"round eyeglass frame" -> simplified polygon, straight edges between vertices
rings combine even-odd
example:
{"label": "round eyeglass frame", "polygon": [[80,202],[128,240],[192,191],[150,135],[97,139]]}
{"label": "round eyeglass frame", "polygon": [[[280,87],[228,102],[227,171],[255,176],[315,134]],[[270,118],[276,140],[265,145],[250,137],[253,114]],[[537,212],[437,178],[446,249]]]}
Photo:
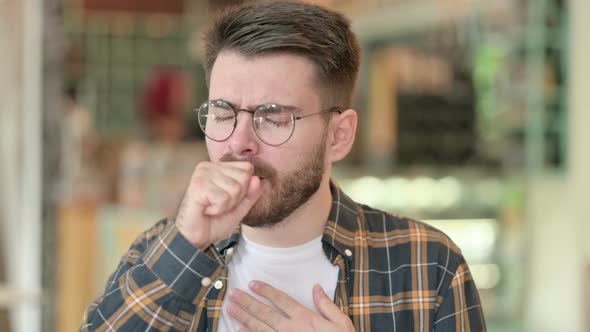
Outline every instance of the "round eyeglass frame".
{"label": "round eyeglass frame", "polygon": [[[290,114],[292,125],[291,131],[286,139],[282,142],[277,144],[273,144],[266,141],[259,134],[255,124],[255,113],[261,111],[266,107],[272,106],[273,107],[285,107],[285,106],[273,103],[260,105],[253,110],[236,108],[231,104],[222,100],[211,100],[203,103],[196,111],[200,128],[207,138],[217,142],[222,142],[228,140],[233,134],[237,126],[237,118],[239,112],[244,112],[252,114],[251,120],[252,126],[255,133],[259,140],[268,145],[273,146],[279,146],[284,144],[289,141],[293,134],[294,133],[297,121],[303,119],[313,116],[330,112],[336,112],[340,114],[342,113],[342,109],[336,106],[317,112],[300,116],[296,116],[292,113]],[[233,111],[235,116],[234,117],[233,126],[231,131],[225,139],[216,139],[208,136],[204,127],[206,126],[201,120],[201,113],[204,108],[214,103],[223,104],[224,107],[227,107]]]}

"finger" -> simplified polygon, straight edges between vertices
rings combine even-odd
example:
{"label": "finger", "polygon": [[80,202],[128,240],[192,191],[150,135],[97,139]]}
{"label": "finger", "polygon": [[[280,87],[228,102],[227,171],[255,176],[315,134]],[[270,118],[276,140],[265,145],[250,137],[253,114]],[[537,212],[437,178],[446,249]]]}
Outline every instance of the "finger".
{"label": "finger", "polygon": [[253,205],[259,198],[262,192],[261,187],[261,179],[257,176],[252,176],[249,181],[247,194],[245,198],[248,204]]}
{"label": "finger", "polygon": [[249,294],[238,289],[231,289],[229,292],[229,299],[240,308],[244,310],[256,319],[277,330],[281,330],[285,323],[286,323],[287,317],[267,304],[261,302]]}
{"label": "finger", "polygon": [[226,173],[231,174],[230,168],[238,175],[232,175],[236,178],[242,177],[243,188],[247,188],[248,175],[246,171],[227,166],[227,170],[223,171],[224,167],[207,162],[202,162],[197,165],[191,178],[191,182],[187,190],[187,194],[191,193],[197,203],[202,207],[200,212],[206,215],[213,216],[225,211],[229,210],[234,206],[227,207],[227,202],[231,205],[233,197],[232,193],[240,192],[243,190],[234,185],[232,181],[233,177],[224,174]]}
{"label": "finger", "polygon": [[[217,179],[230,178],[234,180],[238,183],[244,188],[247,188],[248,183],[253,173],[253,166],[246,167],[242,166],[236,167],[236,165],[232,165],[233,163],[226,162],[224,163],[217,163],[207,169],[206,177],[209,179]],[[244,164],[248,166],[248,163]]]}
{"label": "finger", "polygon": [[242,201],[235,207],[233,213],[241,219],[243,217],[249,212],[252,207],[260,197],[262,193],[261,187],[260,178],[256,176],[252,176],[250,180],[248,185],[248,189],[246,195]]}
{"label": "finger", "polygon": [[236,174],[244,173],[251,176],[252,175],[254,171],[254,167],[252,163],[246,161],[242,161],[240,162],[219,162],[215,164],[219,166],[230,170],[231,170]]}
{"label": "finger", "polygon": [[219,162],[215,163],[203,162],[198,164],[193,174],[193,178],[200,179],[201,186],[203,180],[209,181],[214,177],[220,177],[227,176],[232,178],[246,187],[249,180],[253,173],[253,165],[247,162]]}
{"label": "finger", "polygon": [[203,175],[210,181],[215,183],[219,187],[225,190],[229,194],[232,199],[228,208],[230,211],[239,202],[243,199],[247,191],[248,187],[253,171],[253,166],[248,162],[222,162],[211,165],[210,163],[206,168],[206,171]]}
{"label": "finger", "polygon": [[320,285],[316,284],[313,289],[313,296],[314,302],[316,306],[324,317],[332,322],[336,323],[340,323],[345,319],[349,318],[340,309],[327,295]]}
{"label": "finger", "polygon": [[217,161],[216,164],[225,165],[230,165],[233,167],[241,168],[243,169],[247,169],[252,167],[252,163],[249,161]]}
{"label": "finger", "polygon": [[229,195],[230,199],[226,207],[227,211],[233,210],[237,204],[241,202],[244,198],[247,192],[248,187],[248,183],[240,183],[235,179],[220,172],[218,175],[212,176],[211,180],[215,185],[219,187],[223,190]]}
{"label": "finger", "polygon": [[[219,166],[216,170],[220,176],[215,178],[219,182],[223,181],[223,183],[215,182],[229,192],[232,196],[239,197],[238,202],[240,201],[247,192],[249,184],[251,181],[253,174],[253,166],[249,163],[244,163],[242,162],[239,168],[234,165],[226,165],[229,163],[225,163]],[[230,180],[236,181],[234,183]]]}
{"label": "finger", "polygon": [[254,167],[251,163],[247,162],[225,162],[216,164],[219,169],[229,176],[231,176],[237,179],[244,178],[248,178],[253,175],[254,171]]}
{"label": "finger", "polygon": [[256,281],[250,281],[249,285],[250,289],[256,293],[267,299],[288,316],[292,318],[296,318],[299,317],[307,311],[309,310],[287,294],[263,282],[254,280]]}
{"label": "finger", "polygon": [[[271,332],[275,330],[261,321],[257,319],[245,310],[239,306],[233,303],[229,303],[227,307],[227,311],[230,316],[237,320],[241,323],[246,327],[248,331],[261,332]],[[240,331],[244,331],[241,328]]]}
{"label": "finger", "polygon": [[204,204],[203,214],[210,216],[215,216],[223,213],[227,210],[227,206],[231,199],[230,195],[225,191],[212,182],[207,185]]}

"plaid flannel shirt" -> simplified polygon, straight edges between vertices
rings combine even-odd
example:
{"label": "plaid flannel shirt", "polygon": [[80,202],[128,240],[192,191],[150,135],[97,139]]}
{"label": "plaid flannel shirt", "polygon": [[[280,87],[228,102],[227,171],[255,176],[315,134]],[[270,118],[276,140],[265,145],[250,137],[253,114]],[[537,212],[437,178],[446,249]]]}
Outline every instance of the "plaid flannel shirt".
{"label": "plaid flannel shirt", "polygon": [[[336,187],[332,186],[333,203],[322,240],[324,252],[331,262],[341,268],[334,301],[351,319],[357,331],[486,331],[485,324],[478,293],[467,265],[458,247],[442,232],[421,222],[391,215],[354,202]],[[226,261],[240,237],[239,229],[229,238],[209,248],[204,252],[197,249],[181,235],[173,221],[164,219],[141,235],[122,258],[118,267],[108,280],[104,293],[90,304],[84,316],[81,331],[217,331],[228,275]]]}

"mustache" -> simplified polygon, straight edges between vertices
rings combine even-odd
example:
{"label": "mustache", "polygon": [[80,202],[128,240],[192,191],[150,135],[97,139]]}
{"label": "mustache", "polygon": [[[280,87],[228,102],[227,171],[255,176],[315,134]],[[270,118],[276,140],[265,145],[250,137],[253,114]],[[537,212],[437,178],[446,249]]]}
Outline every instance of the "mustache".
{"label": "mustache", "polygon": [[269,164],[257,158],[250,157],[246,158],[237,158],[230,154],[224,154],[218,161],[224,162],[241,161],[245,161],[249,162],[254,166],[254,170],[253,175],[268,180],[272,180],[276,179],[277,175],[277,171]]}

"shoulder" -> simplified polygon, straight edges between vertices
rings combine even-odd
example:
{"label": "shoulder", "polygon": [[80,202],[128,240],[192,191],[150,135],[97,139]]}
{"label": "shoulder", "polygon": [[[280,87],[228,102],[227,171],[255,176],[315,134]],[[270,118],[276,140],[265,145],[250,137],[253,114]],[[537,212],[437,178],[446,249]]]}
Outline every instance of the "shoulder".
{"label": "shoulder", "polygon": [[385,244],[390,250],[396,250],[403,253],[414,253],[418,250],[422,250],[421,254],[429,261],[439,261],[437,262],[460,264],[464,261],[460,248],[453,242],[449,236],[440,230],[424,222],[410,218],[385,212],[362,204],[358,204],[360,208],[360,227],[364,229],[369,246],[381,247]]}

